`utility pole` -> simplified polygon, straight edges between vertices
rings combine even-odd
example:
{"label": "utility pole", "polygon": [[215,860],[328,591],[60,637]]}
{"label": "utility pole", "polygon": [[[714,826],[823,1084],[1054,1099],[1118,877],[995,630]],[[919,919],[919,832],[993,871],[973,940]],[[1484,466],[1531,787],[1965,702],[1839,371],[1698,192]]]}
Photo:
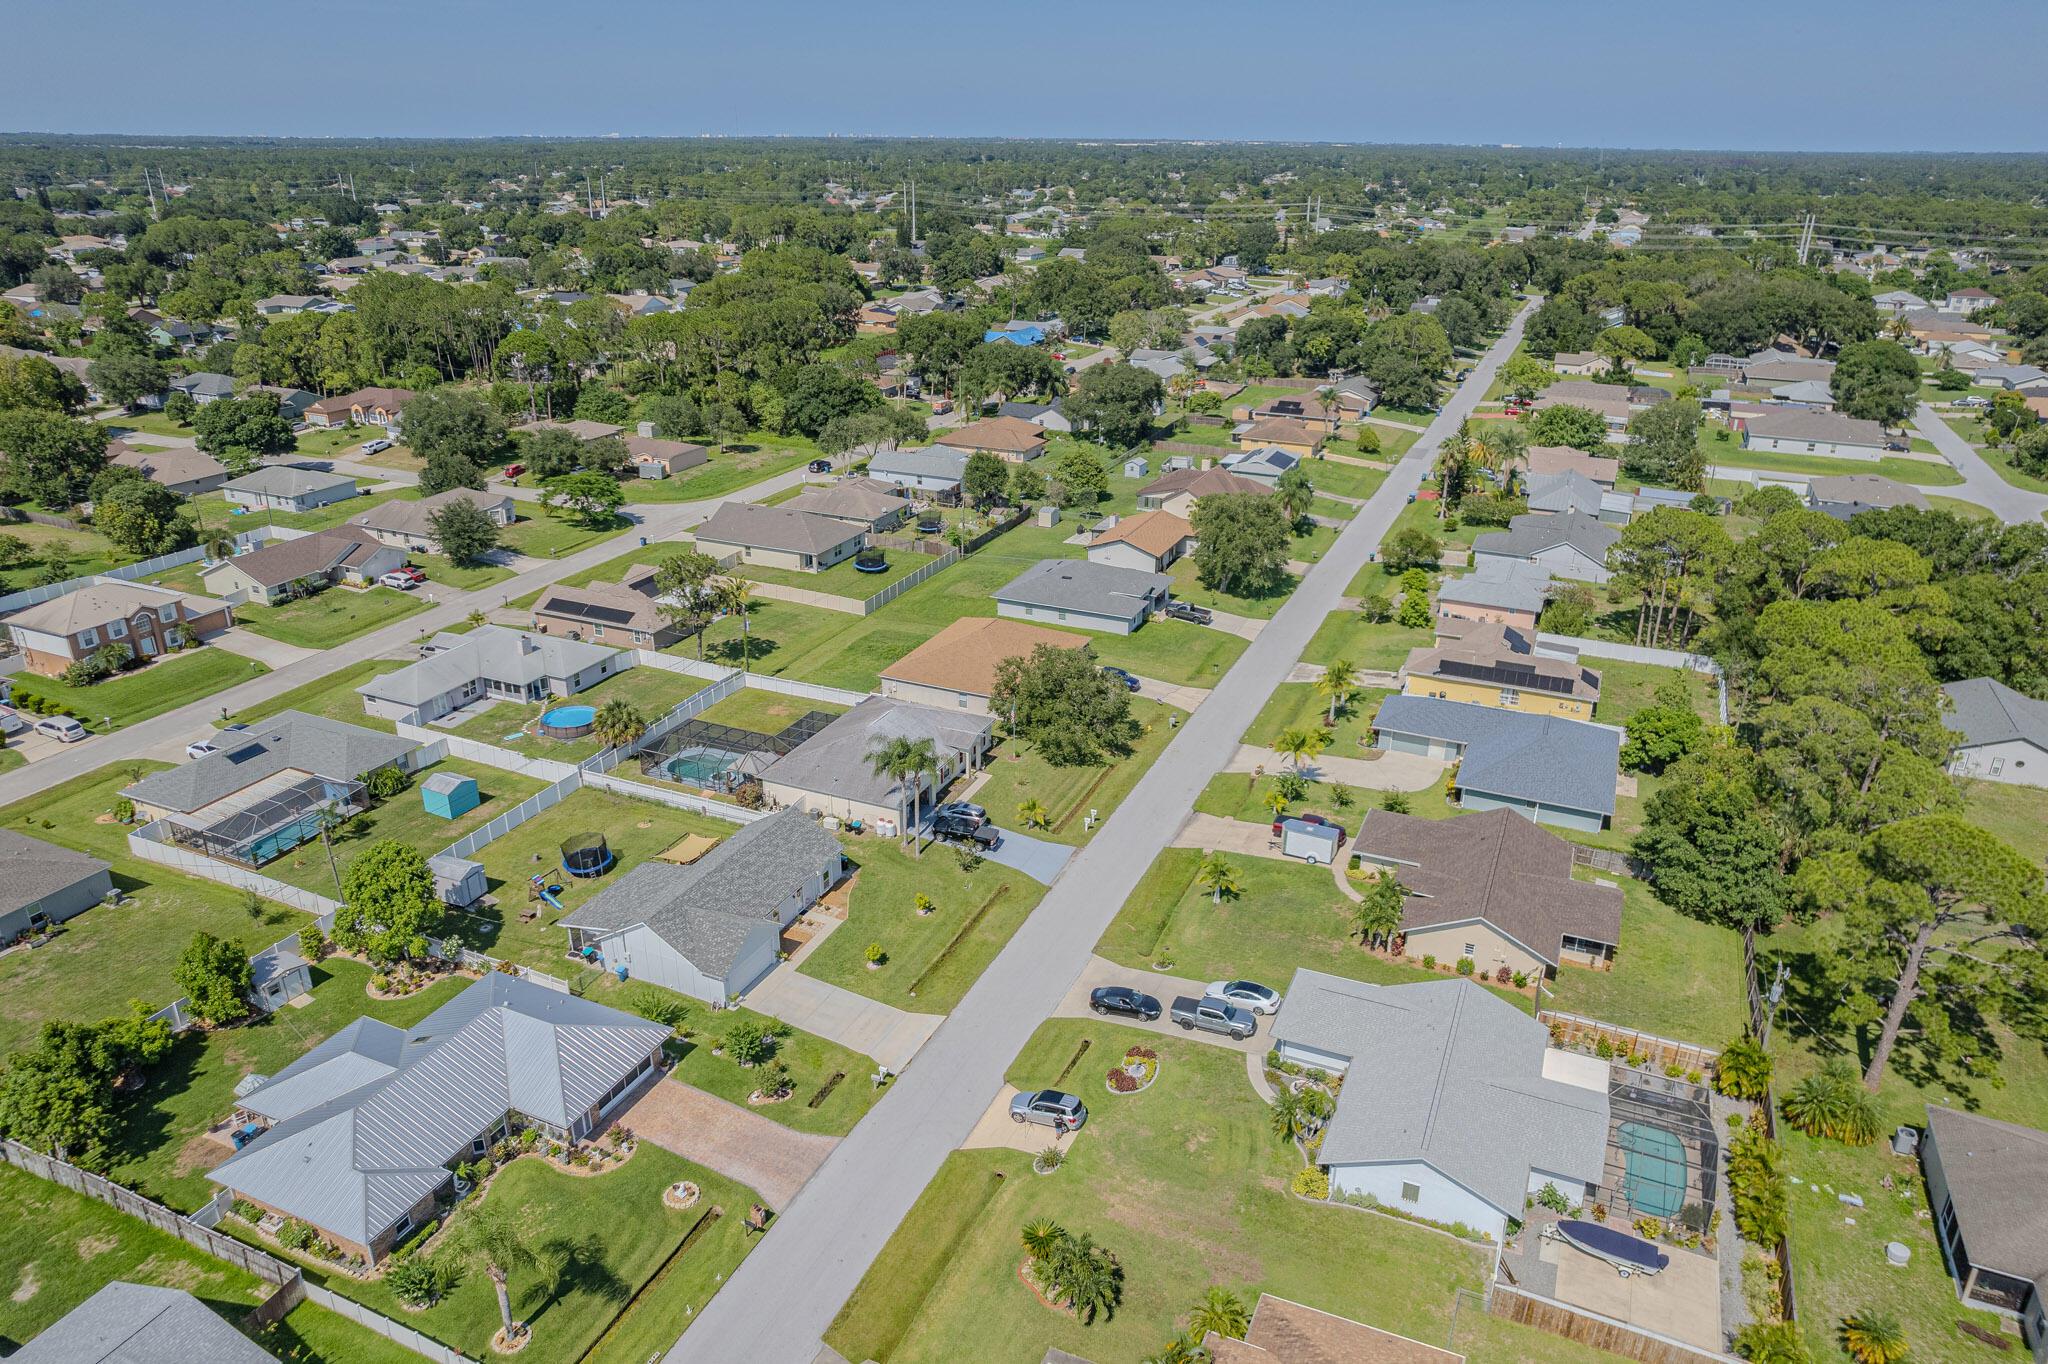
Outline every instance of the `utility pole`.
{"label": "utility pole", "polygon": [[1809,211],[1804,220],[1798,251],[1798,263],[1803,266],[1807,263],[1815,228],[1815,215]]}

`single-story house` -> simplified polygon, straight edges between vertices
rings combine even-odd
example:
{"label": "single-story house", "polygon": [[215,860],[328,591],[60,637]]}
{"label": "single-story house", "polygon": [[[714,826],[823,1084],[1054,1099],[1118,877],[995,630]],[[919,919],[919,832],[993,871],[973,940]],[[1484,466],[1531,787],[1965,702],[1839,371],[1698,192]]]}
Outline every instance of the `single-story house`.
{"label": "single-story house", "polygon": [[319,296],[280,294],[256,300],[251,306],[260,316],[290,316],[305,312],[324,300]]}
{"label": "single-story house", "polygon": [[181,496],[192,497],[211,491],[223,485],[229,478],[228,469],[211,456],[192,447],[154,448],[134,447],[115,439],[107,448],[108,464],[138,469],[154,482]]}
{"label": "single-story house", "polygon": [[1143,511],[1119,519],[1115,525],[1095,536],[1089,543],[1086,556],[1088,561],[1152,573],[1164,572],[1191,550],[1195,543],[1194,528],[1185,518],[1166,511]]}
{"label": "single-story house", "polygon": [[[763,794],[771,802],[841,819],[860,819],[871,826],[900,818],[899,799],[915,819],[927,799],[942,790],[956,777],[980,768],[993,741],[993,719],[874,695],[840,716],[815,735],[769,765],[760,776]],[[931,741],[940,769],[908,780],[907,786],[874,770],[871,752],[894,738]]]}
{"label": "single-story house", "polygon": [[104,900],[112,892],[111,863],[9,830],[0,830],[0,947],[67,920]]}
{"label": "single-story house", "polygon": [[1516,560],[1509,568],[1500,567],[1444,580],[1438,587],[1436,597],[1437,613],[1436,632],[1440,638],[1458,638],[1476,623],[1493,622],[1523,630],[1533,630],[1552,589],[1549,573]]}
{"label": "single-story house", "polygon": [[1558,375],[1580,377],[1593,375],[1605,372],[1611,367],[1605,357],[1594,351],[1568,351],[1555,353],[1551,367]]}
{"label": "single-story house", "polygon": [[643,479],[662,479],[708,463],[711,456],[707,447],[693,443],[656,437],[647,429],[639,434],[624,438],[624,444],[637,476]]}
{"label": "single-story house", "polygon": [[1048,440],[1045,428],[1031,422],[1012,417],[1000,416],[979,420],[934,436],[934,445],[970,454],[981,452],[990,453],[1007,462],[1019,463],[1036,459],[1044,450]]}
{"label": "single-story house", "polygon": [[452,1193],[452,1165],[481,1154],[519,1127],[534,1126],[553,1139],[575,1142],[603,1133],[616,1112],[661,1068],[670,1028],[503,972],[489,972],[408,1031],[365,1017],[336,1033],[238,1100],[239,1109],[269,1128],[208,1175],[213,1182],[262,1207],[309,1224],[343,1249],[376,1263],[416,1227],[435,1217],[436,1205]]}
{"label": "single-story house", "polygon": [[621,426],[589,419],[537,420],[511,428],[514,435],[533,435],[557,431],[566,432],[585,444],[600,439],[621,436],[625,428]]}
{"label": "single-story house", "polygon": [[1610,440],[1616,439],[1624,432],[1635,410],[1626,400],[1594,397],[1562,397],[1546,392],[1532,404],[1532,410],[1541,411],[1560,406],[1578,407],[1592,412],[1601,417],[1610,434]]}
{"label": "single-story house", "polygon": [[233,623],[228,603],[200,595],[104,577],[65,594],[19,610],[5,621],[29,671],[53,678],[108,643],[125,645],[134,657],[147,660]]}
{"label": "single-story house", "polygon": [[321,398],[319,394],[303,389],[271,385],[252,385],[243,391],[243,397],[266,395],[274,397],[278,401],[279,415],[294,423],[302,421],[307,410]]}
{"label": "single-story house", "polygon": [[1470,980],[1454,979],[1384,987],[1299,968],[1271,1028],[1275,1049],[1285,1060],[1339,1074],[1356,1067],[1367,1082],[1344,1085],[1318,1151],[1336,1194],[1368,1194],[1387,1207],[1439,1224],[1461,1223],[1503,1242],[1508,1221],[1522,1218],[1528,1197],[1550,1183],[1576,1202],[1603,1181],[1610,1113],[1603,1066],[1597,1088],[1582,1078],[1587,1068],[1552,1063],[1546,1026]]}
{"label": "single-story house", "polygon": [[1234,475],[1271,487],[1276,487],[1279,480],[1288,470],[1299,467],[1302,457],[1278,445],[1266,445],[1241,449],[1223,455],[1219,461],[1220,466]]}
{"label": "single-story house", "polygon": [[985,331],[982,342],[1028,346],[1040,344],[1046,339],[1046,333],[1040,325],[1028,322],[1008,322]]}
{"label": "single-story house", "polygon": [[1588,832],[1606,828],[1615,809],[1615,783],[1622,732],[1609,726],[1425,696],[1399,695],[1384,700],[1374,720],[1375,747],[1458,763],[1452,782],[1466,810],[1505,808],[1536,821]]}
{"label": "single-story house", "polygon": [[1619,889],[1573,878],[1571,844],[1507,810],[1497,809],[1447,820],[1430,820],[1378,810],[1368,812],[1350,849],[1363,865],[1393,875],[1406,892],[1402,923],[1407,957],[1435,956],[1441,961],[1472,960],[1478,976],[1494,976],[1501,966],[1534,977],[1552,976],[1563,963],[1600,967],[1612,960],[1622,926],[1623,894]]}
{"label": "single-story house", "polygon": [[1774,349],[1766,348],[1741,361],[1740,378],[1751,387],[1811,382],[1829,383],[1836,366],[1834,361],[1793,355]]}
{"label": "single-story house", "polygon": [[2019,785],[2048,786],[2048,703],[2021,693],[1994,679],[1981,677],[1942,684],[1946,704],[1940,718],[1953,735],[1947,770],[1956,775]]}
{"label": "single-story house", "polygon": [[875,479],[856,477],[841,480],[831,485],[807,490],[779,505],[788,510],[831,518],[869,531],[882,532],[892,529],[909,516],[912,507],[895,484]]}
{"label": "single-story house", "polygon": [[1380,400],[1380,391],[1374,382],[1361,374],[1336,381],[1328,391],[1327,403],[1344,417],[1355,417],[1367,415],[1376,408]]}
{"label": "single-story house", "polygon": [[1920,489],[1883,476],[1853,474],[1814,477],[1810,480],[1806,500],[1807,507],[1845,521],[1859,511],[1911,507],[1926,511],[1932,508],[1928,498]]}
{"label": "single-story house", "polygon": [[411,390],[383,387],[369,387],[341,395],[322,399],[305,409],[304,418],[309,425],[324,428],[336,428],[354,424],[394,428],[402,423],[402,408],[416,396]]}
{"label": "single-story house", "polygon": [[803,572],[818,572],[854,556],[865,546],[866,527],[831,517],[782,507],[730,501],[722,503],[694,532],[698,551],[717,559],[736,554],[740,562]]}
{"label": "single-story house", "polygon": [[1578,474],[1604,490],[1613,490],[1620,471],[1619,459],[1588,454],[1571,447],[1538,445],[1529,447],[1524,458],[1524,469],[1529,477],[1567,473]]}
{"label": "single-story house", "polygon": [[168,391],[183,393],[192,398],[197,406],[235,397],[234,381],[230,376],[207,372],[200,372],[176,377],[169,382]]}
{"label": "single-story house", "polygon": [[[1464,1364],[1465,1356],[1263,1292],[1259,1295],[1243,1339],[1223,1336],[1211,1329],[1199,1344],[1206,1364],[1357,1364]],[[1086,1364],[1077,1357],[1050,1351],[1043,1364]]]}
{"label": "single-story house", "polygon": [[602,966],[695,998],[722,1004],[745,992],[776,965],[782,931],[845,874],[839,839],[806,811],[789,807],[739,829],[698,860],[685,866],[655,858],[639,864],[595,897],[558,920],[567,933],[569,951],[579,957],[593,951]]}
{"label": "single-story house", "polygon": [[1195,503],[1204,495],[1269,494],[1274,490],[1269,485],[1219,468],[1200,469],[1180,468],[1169,470],[1137,492],[1137,505],[1140,510],[1162,510],[1191,521]]}
{"label": "single-story house", "polygon": [[259,468],[220,485],[223,495],[229,503],[255,510],[269,510],[299,513],[352,498],[358,494],[357,481],[352,476],[273,465]]}
{"label": "single-story house", "polygon": [[2048,1132],[1944,1106],[1928,1104],[1926,1137],[1919,1147],[1929,1204],[1945,1260],[1962,1301],[2018,1320],[2034,1361],[2048,1360],[2048,1205],[2038,1195],[2048,1184]]}
{"label": "single-story house", "polygon": [[1595,382],[1574,379],[1555,382],[1547,387],[1536,405],[1541,408],[1547,399],[1553,404],[1592,406],[1599,404],[1623,404],[1632,410],[1642,410],[1670,400],[1670,392],[1652,386]]}
{"label": "single-story house", "polygon": [[964,711],[978,715],[990,714],[990,700],[999,664],[1009,658],[1027,656],[1039,645],[1063,649],[1084,648],[1088,641],[1082,636],[996,617],[963,617],[887,666],[880,673],[880,692],[883,697],[938,709]]}
{"label": "single-story house", "polygon": [[1976,377],[1978,382],[1987,384],[1994,383],[2008,391],[2018,391],[2034,389],[2048,380],[2048,371],[2032,364],[2004,364],[1986,367],[1979,370]]}
{"label": "single-story house", "polygon": [[1633,518],[1634,500],[1631,495],[1603,490],[1583,475],[1573,471],[1551,474],[1531,474],[1526,481],[1526,500],[1528,511],[1533,514],[1560,515],[1576,514],[1590,516],[1607,524],[1625,525]]}
{"label": "single-story house", "polygon": [[371,801],[362,783],[366,774],[387,767],[411,768],[420,750],[413,740],[289,709],[253,725],[249,730],[221,734],[218,749],[190,762],[146,776],[122,790],[144,820],[166,820],[171,842],[256,867],[319,835],[315,815],[326,809],[347,815],[366,809]]}
{"label": "single-story house", "polygon": [[364,531],[346,525],[274,542],[203,569],[200,576],[208,591],[228,599],[272,605],[343,581],[355,586],[374,582],[380,575],[405,564],[405,554]]}
{"label": "single-story house", "polygon": [[431,519],[453,502],[468,502],[482,512],[498,527],[510,526],[517,516],[516,502],[508,493],[455,488],[416,499],[391,499],[348,519],[348,526],[402,550],[438,553],[439,543]]}
{"label": "single-story house", "polygon": [[1302,392],[1275,397],[1250,411],[1250,419],[1256,421],[1276,419],[1298,422],[1325,436],[1334,433],[1342,418],[1342,414],[1336,407],[1327,405],[1312,393]]}
{"label": "single-story house", "polygon": [[[1140,348],[1132,351],[1124,361],[1132,367],[1151,373],[1162,381],[1168,383],[1186,374],[1189,369],[1188,361],[1181,352],[1155,348]],[[1214,356],[1204,356],[1209,363],[1214,363]]]}
{"label": "single-story house", "polygon": [[1473,545],[1473,567],[1488,574],[1509,571],[1512,565],[1523,564],[1551,575],[1602,585],[1612,577],[1606,561],[1607,550],[1621,539],[1619,530],[1583,513],[1547,514],[1531,512],[1513,517],[1507,530],[1479,534]]}
{"label": "single-story house", "polygon": [[1069,433],[1073,430],[1072,422],[1063,412],[1061,399],[1055,398],[1049,403],[1036,403],[1012,401],[1002,403],[997,410],[997,416],[1024,421],[1050,431]]}
{"label": "single-story house", "polygon": [[1836,407],[1831,387],[1827,382],[1815,379],[1808,379],[1773,386],[1770,391],[1771,400],[1776,403],[1793,404],[1813,411],[1830,412]]}
{"label": "single-story house", "polygon": [[968,456],[966,452],[940,447],[912,449],[888,449],[875,454],[868,463],[866,474],[870,478],[925,492],[951,492],[959,488]]}
{"label": "single-story house", "polygon": [[992,594],[1002,616],[1045,623],[1066,624],[1125,635],[1135,632],[1153,611],[1163,608],[1169,596],[1172,580],[1165,574],[1083,560],[1043,559]]}
{"label": "single-story house", "polygon": [[521,704],[574,695],[635,664],[633,655],[587,642],[486,624],[466,634],[437,634],[424,649],[427,655],[418,662],[358,685],[366,713],[399,722],[421,725],[487,697]]}
{"label": "single-story house", "polygon": [[1323,440],[1323,433],[1306,422],[1286,418],[1269,417],[1253,419],[1235,428],[1234,437],[1239,451],[1251,451],[1266,447],[1275,447],[1300,459],[1312,458],[1320,448]]}
{"label": "single-story house", "polygon": [[1839,414],[1787,408],[1756,413],[1743,419],[1743,448],[1785,454],[1809,454],[1874,462],[1886,456],[1886,436],[1880,423]]}
{"label": "single-story house", "polygon": [[1878,310],[1897,317],[1909,312],[1926,309],[1930,306],[1927,300],[1909,291],[1900,289],[1886,291],[1873,296],[1872,301]]}
{"label": "single-story house", "polygon": [[152,1364],[156,1362],[205,1360],[209,1364],[275,1364],[275,1358],[194,1295],[180,1289],[112,1280],[21,1346],[10,1358],[17,1364]]}
{"label": "single-story house", "polygon": [[656,566],[632,564],[618,583],[596,582],[581,586],[553,584],[543,589],[532,609],[534,631],[543,634],[558,633],[572,640],[600,642],[620,648],[665,648],[684,638],[683,631],[660,612],[657,603]]}
{"label": "single-story house", "polygon": [[1533,631],[1488,621],[1470,626],[1454,640],[1412,650],[1399,671],[1404,693],[1574,719],[1591,719],[1600,695],[1600,673],[1579,665],[1576,648],[1568,645],[1542,645]]}

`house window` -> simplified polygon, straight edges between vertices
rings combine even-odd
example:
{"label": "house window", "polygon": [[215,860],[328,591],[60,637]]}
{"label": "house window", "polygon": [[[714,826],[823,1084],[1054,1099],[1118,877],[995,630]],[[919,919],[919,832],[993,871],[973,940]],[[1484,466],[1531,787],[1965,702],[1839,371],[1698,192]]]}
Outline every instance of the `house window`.
{"label": "house window", "polygon": [[1400,1198],[1405,1202],[1412,1203],[1419,1203],[1421,1195],[1420,1185],[1409,1182],[1402,1182]]}
{"label": "house window", "polygon": [[178,608],[174,605],[159,608],[158,614],[161,621],[166,624],[174,624],[178,618]]}
{"label": "house window", "polygon": [[107,627],[109,638],[116,640],[127,638],[127,626],[125,621],[117,619],[109,622]]}
{"label": "house window", "polygon": [[1503,687],[1500,692],[1500,703],[1504,706],[1514,706],[1519,704],[1520,694],[1518,689]]}
{"label": "house window", "polygon": [[1467,941],[1463,946],[1462,956],[1469,958],[1476,958],[1476,944]]}
{"label": "house window", "polygon": [[79,645],[84,648],[93,648],[98,645],[99,639],[97,631],[92,629],[88,629],[81,632],[78,637]]}
{"label": "house window", "polygon": [[398,1221],[393,1225],[392,1232],[394,1241],[402,1239],[409,1233],[413,1226],[413,1221],[410,1211],[400,1217]]}
{"label": "house window", "polygon": [[488,1149],[489,1143],[487,1135],[480,1135],[473,1139],[470,1148],[473,1155],[483,1155]]}

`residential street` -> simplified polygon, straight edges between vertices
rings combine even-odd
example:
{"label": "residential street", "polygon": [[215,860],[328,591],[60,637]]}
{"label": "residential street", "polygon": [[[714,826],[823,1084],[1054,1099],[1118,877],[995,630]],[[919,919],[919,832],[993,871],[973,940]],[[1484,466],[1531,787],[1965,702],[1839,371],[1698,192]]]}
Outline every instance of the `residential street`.
{"label": "residential street", "polygon": [[1911,428],[1936,446],[1937,450],[1964,476],[1962,487],[1942,487],[1928,490],[1936,495],[1960,498],[1991,509],[2003,521],[2016,524],[2037,521],[2048,508],[2048,495],[2029,492],[2011,484],[1970,445],[1943,421],[1929,404],[1920,403]]}
{"label": "residential street", "polygon": [[1087,845],[882,1101],[841,1144],[668,1356],[676,1361],[812,1364],[825,1329],[946,1156],[966,1138],[1001,1086],[1008,1066],[1042,1020],[1053,1013],[1087,965],[1094,945],[1158,852],[1172,843],[1190,810],[1193,795],[1235,755],[1244,724],[1283,679],[1423,479],[1439,442],[1463,422],[1519,340],[1533,301],[1493,346],[1400,464],[1223,679],[1093,841]]}

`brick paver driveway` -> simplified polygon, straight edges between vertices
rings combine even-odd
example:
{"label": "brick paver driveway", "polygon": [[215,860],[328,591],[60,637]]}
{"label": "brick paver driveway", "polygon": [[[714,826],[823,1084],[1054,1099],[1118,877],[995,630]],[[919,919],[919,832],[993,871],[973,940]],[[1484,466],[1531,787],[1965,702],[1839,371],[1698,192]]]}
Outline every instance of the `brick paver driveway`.
{"label": "brick paver driveway", "polygon": [[669,1077],[651,1086],[618,1120],[636,1135],[756,1190],[774,1211],[785,1207],[838,1143],[834,1137],[796,1132],[767,1118]]}

